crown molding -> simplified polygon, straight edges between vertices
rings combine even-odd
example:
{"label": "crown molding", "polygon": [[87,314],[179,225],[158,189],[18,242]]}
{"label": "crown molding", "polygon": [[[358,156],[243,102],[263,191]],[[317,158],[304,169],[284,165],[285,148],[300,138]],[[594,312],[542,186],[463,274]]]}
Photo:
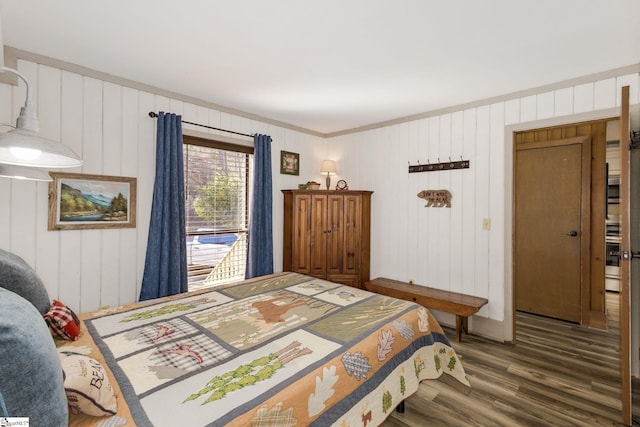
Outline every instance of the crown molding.
{"label": "crown molding", "polygon": [[324,138],[329,138],[381,128],[399,124],[406,122],[418,120],[478,107],[538,94],[597,81],[632,74],[640,74],[640,63],[596,73],[558,82],[550,84],[483,99],[453,106],[408,116],[401,117],[360,127],[324,134]]}
{"label": "crown molding", "polygon": [[[4,51],[4,66],[10,68],[17,69],[17,59],[12,49],[4,45],[3,53]],[[0,72],[0,83],[10,84],[10,85],[18,86],[18,76],[14,74],[5,72]]]}
{"label": "crown molding", "polygon": [[[38,54],[25,51],[8,46],[4,46],[5,62],[8,67],[17,68],[17,60],[19,59],[49,66],[120,85],[216,110],[248,119],[280,127],[325,139],[372,130],[441,115],[529,96],[605,79],[631,74],[640,74],[640,63],[630,65],[537,87],[527,89],[457,105],[398,118],[334,132],[324,133],[261,116],[170,91],[143,83],[123,78],[85,67]],[[0,73],[0,83],[18,84],[16,76]],[[6,82],[3,78],[14,78],[15,82]]]}
{"label": "crown molding", "polygon": [[89,68],[42,55],[17,49],[9,46],[5,46],[5,61],[9,58],[13,58],[16,65],[18,60],[23,60],[56,68],[85,76],[131,88],[161,96],[212,109],[245,118],[319,137],[325,137],[325,134],[305,128],[236,109],[217,104],[194,97],[181,94],[139,82],[120,77]]}

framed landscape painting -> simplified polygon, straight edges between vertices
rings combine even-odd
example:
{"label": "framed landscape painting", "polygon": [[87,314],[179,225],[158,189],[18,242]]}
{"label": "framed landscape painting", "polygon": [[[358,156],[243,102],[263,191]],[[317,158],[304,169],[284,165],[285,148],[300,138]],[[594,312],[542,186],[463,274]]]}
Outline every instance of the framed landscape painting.
{"label": "framed landscape painting", "polygon": [[49,210],[48,225],[48,230],[89,229],[118,228],[131,228],[136,226],[136,178],[112,176],[50,172],[53,181],[49,183],[48,206]]}

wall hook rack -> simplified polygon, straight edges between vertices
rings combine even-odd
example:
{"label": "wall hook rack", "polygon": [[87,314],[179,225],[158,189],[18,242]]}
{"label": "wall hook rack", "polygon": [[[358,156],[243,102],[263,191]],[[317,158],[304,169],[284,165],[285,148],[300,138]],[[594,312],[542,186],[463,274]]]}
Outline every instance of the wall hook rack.
{"label": "wall hook rack", "polygon": [[413,165],[409,164],[408,169],[408,173],[424,172],[439,171],[459,169],[466,169],[470,167],[470,160],[463,160],[461,156],[459,161],[450,161],[446,162],[430,163],[423,165],[418,161],[418,165]]}

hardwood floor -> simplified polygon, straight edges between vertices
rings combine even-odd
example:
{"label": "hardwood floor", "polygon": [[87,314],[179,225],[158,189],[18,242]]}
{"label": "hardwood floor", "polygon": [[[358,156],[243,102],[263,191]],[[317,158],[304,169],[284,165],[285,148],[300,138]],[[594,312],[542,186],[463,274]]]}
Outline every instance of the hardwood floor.
{"label": "hardwood floor", "polygon": [[617,293],[607,293],[608,331],[595,330],[566,322],[524,313],[517,313],[516,345],[503,344],[473,335],[465,335],[460,343],[454,342],[455,331],[449,328],[445,330],[464,366],[472,388],[468,396],[439,381],[422,382],[418,392],[406,400],[404,415],[395,412],[381,425],[387,427],[462,426],[619,426],[621,417],[619,362],[619,299]]}

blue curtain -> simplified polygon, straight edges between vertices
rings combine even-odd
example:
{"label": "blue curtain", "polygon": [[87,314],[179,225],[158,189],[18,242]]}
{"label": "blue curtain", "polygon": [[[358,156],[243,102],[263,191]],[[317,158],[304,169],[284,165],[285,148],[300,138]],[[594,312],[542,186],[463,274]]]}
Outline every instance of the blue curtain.
{"label": "blue curtain", "polygon": [[181,116],[159,112],[157,120],[156,160],[156,172],[145,264],[140,295],[140,301],[186,292],[188,288],[186,262],[185,209],[182,135]]}
{"label": "blue curtain", "polygon": [[273,248],[272,225],[272,194],[271,137],[267,135],[256,135],[254,137],[254,155],[253,194],[250,209],[250,219],[248,241],[248,251],[245,278],[251,278],[273,273]]}

